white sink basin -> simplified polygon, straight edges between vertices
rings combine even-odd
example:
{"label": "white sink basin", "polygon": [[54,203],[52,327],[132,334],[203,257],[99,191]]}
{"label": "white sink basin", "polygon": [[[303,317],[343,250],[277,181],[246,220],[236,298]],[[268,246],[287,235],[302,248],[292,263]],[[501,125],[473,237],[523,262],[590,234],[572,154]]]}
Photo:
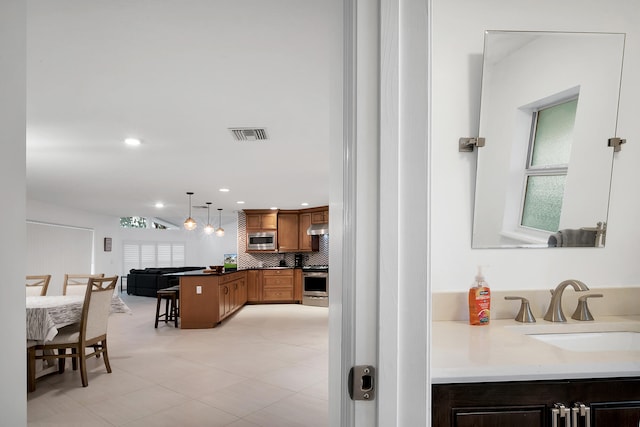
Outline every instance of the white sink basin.
{"label": "white sink basin", "polygon": [[566,350],[582,352],[613,351],[640,351],[640,332],[626,331],[614,331],[612,332],[588,332],[528,334],[528,336],[546,343]]}

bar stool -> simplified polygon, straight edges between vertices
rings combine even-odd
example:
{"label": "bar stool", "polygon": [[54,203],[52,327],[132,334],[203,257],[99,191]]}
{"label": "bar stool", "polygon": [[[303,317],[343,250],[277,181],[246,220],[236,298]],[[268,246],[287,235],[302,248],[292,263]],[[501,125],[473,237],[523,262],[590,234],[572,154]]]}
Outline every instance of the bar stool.
{"label": "bar stool", "polygon": [[[175,290],[165,289],[157,290],[157,303],[155,321],[155,328],[157,328],[160,319],[163,318],[165,323],[173,321],[177,329],[178,325],[178,318],[179,314],[178,309],[178,292]],[[164,314],[160,313],[161,302],[165,299],[165,307]]]}

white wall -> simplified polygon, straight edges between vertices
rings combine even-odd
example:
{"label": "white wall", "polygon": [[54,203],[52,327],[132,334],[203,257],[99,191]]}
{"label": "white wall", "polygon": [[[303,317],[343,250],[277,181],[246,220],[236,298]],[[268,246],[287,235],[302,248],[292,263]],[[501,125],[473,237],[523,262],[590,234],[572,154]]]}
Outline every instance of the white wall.
{"label": "white wall", "polygon": [[[469,287],[478,264],[489,266],[485,274],[493,289],[543,289],[552,287],[566,278],[577,278],[594,287],[640,285],[636,254],[640,253],[640,200],[637,196],[638,162],[640,151],[640,123],[637,119],[640,111],[636,101],[640,87],[640,4],[635,0],[567,0],[560,2],[554,0],[522,1],[489,0],[481,2],[465,0],[433,0],[433,114],[431,175],[432,179],[432,290],[437,291],[463,291]],[[504,30],[594,31],[627,33],[617,134],[629,140],[620,153],[615,154],[606,246],[602,249],[572,248],[555,249],[471,249],[471,231],[475,178],[475,153],[458,153],[457,146],[458,137],[477,136],[484,30]]]}
{"label": "white wall", "polygon": [[24,222],[25,186],[25,123],[26,119],[25,94],[26,57],[25,44],[26,10],[24,2],[19,0],[0,1],[0,193],[2,197],[3,207],[0,211],[0,221],[3,225],[2,239],[0,239],[0,268],[3,273],[2,297],[0,301],[0,322],[3,326],[0,333],[0,340],[3,344],[2,362],[0,366],[0,377],[2,381],[2,392],[0,396],[0,411],[2,418],[0,424],[10,426],[26,425],[26,396],[25,303],[25,290],[24,285],[25,267],[24,256],[26,245],[26,226]]}
{"label": "white wall", "polygon": [[[90,228],[95,230],[94,253],[94,272],[110,275],[115,274],[120,275],[125,273],[122,266],[122,245],[124,241],[180,242],[186,243],[186,266],[205,266],[222,264],[224,253],[237,253],[237,219],[223,218],[222,226],[225,230],[225,234],[222,238],[214,235],[204,235],[202,226],[191,232],[185,230],[127,229],[121,228],[117,217],[98,215],[88,212],[70,209],[34,200],[27,200],[27,219],[40,222]],[[112,237],[112,252],[103,251],[103,243],[104,237]]]}

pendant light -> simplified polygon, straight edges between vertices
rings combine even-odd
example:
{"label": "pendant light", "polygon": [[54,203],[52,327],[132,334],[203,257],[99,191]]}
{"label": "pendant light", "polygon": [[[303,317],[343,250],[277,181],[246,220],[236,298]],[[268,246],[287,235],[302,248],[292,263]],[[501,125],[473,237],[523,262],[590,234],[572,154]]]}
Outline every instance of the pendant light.
{"label": "pendant light", "polygon": [[218,208],[219,214],[219,226],[215,231],[216,236],[220,237],[224,236],[224,230],[221,226],[221,213],[222,209],[220,208]]}
{"label": "pendant light", "polygon": [[214,228],[210,223],[210,206],[212,202],[206,202],[207,208],[207,224],[204,228],[204,232],[209,235],[213,233],[214,232]]}
{"label": "pendant light", "polygon": [[191,217],[191,196],[195,193],[191,192],[190,192],[185,193],[189,196],[189,217],[185,220],[184,225],[185,229],[189,231],[190,231],[194,230],[197,226],[197,224],[195,220]]}

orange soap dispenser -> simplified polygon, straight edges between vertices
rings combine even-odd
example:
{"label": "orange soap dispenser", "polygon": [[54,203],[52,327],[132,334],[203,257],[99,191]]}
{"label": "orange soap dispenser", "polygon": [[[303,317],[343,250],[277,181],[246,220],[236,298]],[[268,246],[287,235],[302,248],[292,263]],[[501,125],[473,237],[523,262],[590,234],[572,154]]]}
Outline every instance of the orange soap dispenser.
{"label": "orange soap dispenser", "polygon": [[468,297],[469,311],[469,323],[472,325],[488,325],[490,321],[490,302],[491,298],[490,293],[490,289],[482,273],[482,267],[478,265],[478,272],[475,278],[475,281],[469,291]]}

